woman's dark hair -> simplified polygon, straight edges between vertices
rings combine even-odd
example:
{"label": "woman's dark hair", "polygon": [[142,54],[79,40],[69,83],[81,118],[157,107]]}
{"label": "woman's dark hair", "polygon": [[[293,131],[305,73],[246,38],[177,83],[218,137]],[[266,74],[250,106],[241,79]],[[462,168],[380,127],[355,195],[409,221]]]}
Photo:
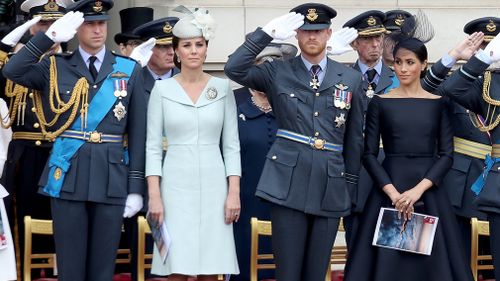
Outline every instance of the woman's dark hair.
{"label": "woman's dark hair", "polygon": [[[177,54],[176,54],[175,50],[178,48],[179,44],[180,38],[173,36],[172,42],[174,53],[174,65],[179,69],[181,69],[181,64],[178,60]],[[205,40],[207,46],[208,48],[209,41],[207,40]]]}
{"label": "woman's dark hair", "polygon": [[[418,39],[414,38],[404,38],[400,40],[399,40],[395,46],[393,50],[393,56],[396,57],[396,53],[397,53],[399,49],[404,49],[414,53],[421,63],[423,63],[427,60],[428,56],[428,53],[426,47],[424,43]],[[420,77],[424,79],[427,69],[424,69],[421,73]]]}

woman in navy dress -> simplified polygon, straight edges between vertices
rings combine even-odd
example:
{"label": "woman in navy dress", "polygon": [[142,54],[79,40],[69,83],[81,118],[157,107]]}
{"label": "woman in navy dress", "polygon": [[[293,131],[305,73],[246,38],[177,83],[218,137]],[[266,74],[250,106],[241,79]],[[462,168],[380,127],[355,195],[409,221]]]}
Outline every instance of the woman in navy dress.
{"label": "woman in navy dress", "polygon": [[[401,40],[393,51],[395,59],[394,67],[401,86],[382,96],[375,96],[369,106],[366,118],[364,163],[375,184],[364,212],[361,217],[359,233],[350,253],[346,269],[345,281],[423,281],[472,281],[472,275],[464,253],[462,241],[454,212],[444,189],[440,187],[440,182],[452,165],[453,141],[453,133],[448,113],[448,104],[445,99],[427,92],[421,87],[420,76],[425,73],[427,58],[427,50],[422,42],[414,38]],[[402,220],[410,218],[413,211],[439,217],[431,256],[372,246],[372,241],[380,207],[394,207],[400,212]],[[377,160],[381,137],[386,157],[381,165]]]}
{"label": "woman in navy dress", "polygon": [[[246,281],[250,280],[251,227],[250,222],[251,217],[256,217],[260,220],[270,220],[270,214],[268,204],[256,197],[255,192],[264,164],[267,154],[276,137],[277,125],[273,112],[265,93],[246,88],[235,90],[235,95],[238,106],[238,123],[241,151],[242,171],[240,197],[242,207],[239,221],[234,224],[234,231],[237,255],[241,274],[233,276],[231,280]],[[272,43],[261,52],[256,58],[256,65],[271,60],[284,60],[294,57],[297,52],[297,48],[290,44],[280,44]],[[259,247],[261,252],[272,253],[271,237],[259,240]],[[260,270],[258,280],[265,278],[272,278],[274,274],[273,270]]]}

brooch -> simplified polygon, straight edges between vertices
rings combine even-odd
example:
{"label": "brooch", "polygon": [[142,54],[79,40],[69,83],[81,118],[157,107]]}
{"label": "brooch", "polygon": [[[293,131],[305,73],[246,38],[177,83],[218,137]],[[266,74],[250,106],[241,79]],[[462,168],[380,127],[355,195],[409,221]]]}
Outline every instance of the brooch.
{"label": "brooch", "polygon": [[218,90],[214,87],[211,87],[207,89],[206,94],[207,99],[212,100],[216,98],[218,94],[217,91]]}

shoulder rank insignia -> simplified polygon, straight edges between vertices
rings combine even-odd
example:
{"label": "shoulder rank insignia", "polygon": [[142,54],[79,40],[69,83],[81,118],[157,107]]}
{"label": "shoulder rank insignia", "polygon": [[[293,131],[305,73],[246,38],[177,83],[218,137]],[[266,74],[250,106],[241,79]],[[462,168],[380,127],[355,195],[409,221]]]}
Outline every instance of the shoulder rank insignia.
{"label": "shoulder rank insignia", "polygon": [[336,123],[336,127],[339,128],[343,125],[345,124],[346,120],[345,115],[344,113],[340,113],[339,115],[335,117],[335,121],[334,122]]}
{"label": "shoulder rank insignia", "polygon": [[112,73],[110,77],[113,78],[126,78],[130,77],[125,73],[121,72],[117,71],[119,72]]}

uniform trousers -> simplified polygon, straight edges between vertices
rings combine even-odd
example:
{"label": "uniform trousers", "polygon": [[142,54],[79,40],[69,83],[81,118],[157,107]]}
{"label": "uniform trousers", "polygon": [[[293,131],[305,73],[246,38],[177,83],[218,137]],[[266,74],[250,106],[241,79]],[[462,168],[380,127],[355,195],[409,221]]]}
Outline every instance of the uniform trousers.
{"label": "uniform trousers", "polygon": [[56,198],[51,198],[51,207],[54,225],[53,224],[57,257],[58,273],[58,281],[108,281],[112,280],[114,273],[116,257],[120,239],[123,218],[124,206],[82,201],[65,200]]}
{"label": "uniform trousers", "polygon": [[276,281],[324,281],[328,267],[330,263],[331,252],[338,228],[339,222],[339,218],[332,218],[313,215],[286,207],[271,203],[272,240],[274,256],[276,265]]}

